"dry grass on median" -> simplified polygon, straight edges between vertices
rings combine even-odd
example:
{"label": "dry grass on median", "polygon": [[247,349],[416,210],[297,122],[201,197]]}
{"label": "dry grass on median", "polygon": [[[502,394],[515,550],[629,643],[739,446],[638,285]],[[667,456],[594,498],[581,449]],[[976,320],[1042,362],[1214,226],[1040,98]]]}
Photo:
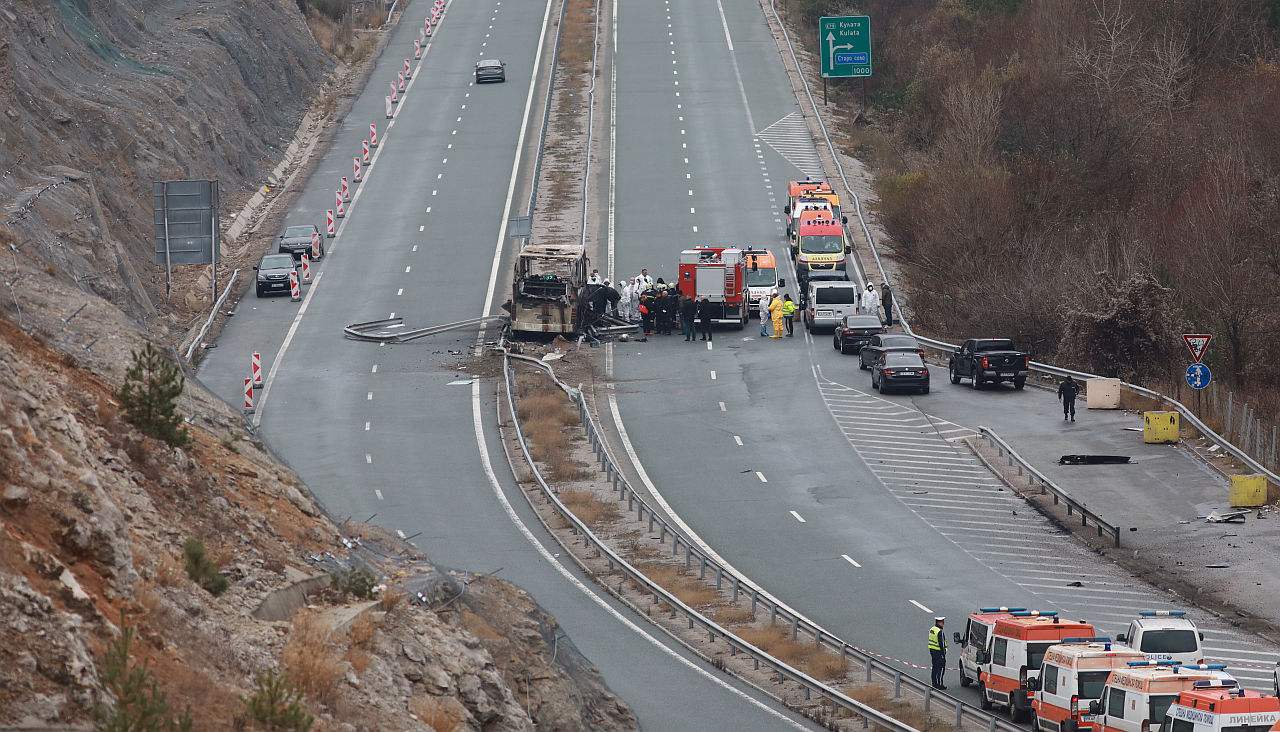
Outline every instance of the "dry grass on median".
{"label": "dry grass on median", "polygon": [[776,658],[820,681],[828,681],[842,677],[847,673],[849,666],[847,659],[812,642],[791,638],[789,629],[778,625],[768,625],[761,627],[742,628],[735,632],[739,637]]}
{"label": "dry grass on median", "polygon": [[659,562],[648,562],[635,565],[645,576],[665,589],[686,605],[695,608],[707,606],[720,601],[720,595],[716,590],[681,567]]}
{"label": "dry grass on median", "polygon": [[[922,732],[949,732],[957,729],[952,725],[941,722],[902,699],[893,699],[887,689],[874,685],[848,688],[842,690],[846,695],[878,710]],[[878,725],[875,729],[881,729]]]}
{"label": "dry grass on median", "polygon": [[594,492],[583,490],[570,490],[560,492],[558,496],[563,504],[580,520],[591,526],[596,526],[603,523],[611,523],[619,519],[620,513],[615,503],[598,498]]}

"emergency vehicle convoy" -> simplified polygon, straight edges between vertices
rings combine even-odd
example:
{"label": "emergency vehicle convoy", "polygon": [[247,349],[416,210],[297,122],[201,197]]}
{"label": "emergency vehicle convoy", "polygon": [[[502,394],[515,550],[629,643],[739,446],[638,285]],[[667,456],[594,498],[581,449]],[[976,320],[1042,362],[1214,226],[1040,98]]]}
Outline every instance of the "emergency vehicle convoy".
{"label": "emergency vehicle convoy", "polygon": [[1108,638],[1067,638],[1060,644],[1052,646],[1046,651],[1032,699],[1033,728],[1045,732],[1075,732],[1092,729],[1093,725],[1088,709],[1089,701],[1100,699],[1111,671],[1127,668],[1130,661],[1146,662],[1146,656],[1142,652],[1112,644]]}
{"label": "emergency vehicle convoy", "polygon": [[1238,689],[1238,683],[1219,665],[1180,666],[1166,661],[1131,662],[1128,668],[1115,670],[1110,675],[1101,698],[1088,704],[1095,732],[1153,732],[1162,725],[1171,706],[1181,693],[1199,688]]}
{"label": "emergency vehicle convoy", "polygon": [[1008,707],[1011,719],[1016,722],[1025,721],[1030,716],[1032,693],[1048,649],[1068,638],[1091,638],[1095,636],[1094,626],[1086,622],[1061,620],[1055,612],[1015,611],[996,619],[991,629],[986,649],[977,655],[978,682],[981,708],[990,709],[994,704]]}
{"label": "emergency vehicle convoy", "polygon": [[701,302],[705,297],[710,304],[713,322],[730,324],[741,329],[749,319],[748,264],[744,250],[734,247],[696,247],[680,253],[678,285],[680,293]]}
{"label": "emergency vehicle convoy", "polygon": [[759,315],[759,301],[765,295],[772,295],[785,285],[785,279],[779,278],[776,261],[771,251],[767,249],[760,249],[748,247],[744,251],[744,256],[748,263],[746,278],[748,288],[750,313]]}
{"label": "emergency vehicle convoy", "polygon": [[1280,727],[1280,698],[1242,689],[1235,685],[1197,682],[1190,691],[1183,691],[1169,708],[1159,728],[1159,732],[1263,732]]}
{"label": "emergency vehicle convoy", "polygon": [[845,270],[847,266],[846,253],[849,247],[842,227],[848,220],[840,214],[839,196],[824,182],[813,180],[790,181],[788,202],[784,209],[787,219],[787,231],[792,257],[796,264],[798,276],[802,278],[810,271]]}

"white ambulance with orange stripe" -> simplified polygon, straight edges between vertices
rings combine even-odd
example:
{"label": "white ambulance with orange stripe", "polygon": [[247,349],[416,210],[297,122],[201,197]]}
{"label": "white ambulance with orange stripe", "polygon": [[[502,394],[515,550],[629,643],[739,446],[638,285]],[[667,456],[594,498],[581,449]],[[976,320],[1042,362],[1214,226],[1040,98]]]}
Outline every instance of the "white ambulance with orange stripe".
{"label": "white ambulance with orange stripe", "polygon": [[953,632],[953,641],[960,649],[960,659],[959,672],[961,686],[967,687],[976,682],[980,673],[980,656],[990,650],[992,632],[997,619],[1011,616],[1012,612],[1026,612],[1026,607],[984,607],[969,615],[964,632]]}
{"label": "white ambulance with orange stripe", "polygon": [[1237,681],[1219,665],[1180,666],[1166,661],[1156,662],[1148,661],[1144,663],[1130,661],[1129,668],[1116,670],[1111,673],[1101,698],[1089,704],[1090,713],[1095,715],[1094,732],[1153,732],[1163,723],[1168,709],[1183,691],[1194,690],[1196,682],[1207,682],[1226,688],[1236,687]]}
{"label": "white ambulance with orange stripe", "polygon": [[990,650],[982,655],[979,678],[980,707],[988,710],[994,705],[1006,706],[1014,723],[1024,721],[1031,716],[1032,681],[1037,679],[1046,653],[1050,647],[1070,637],[1095,637],[1093,625],[1083,621],[1069,621],[1060,619],[1055,612],[1028,612],[1011,612],[1008,617],[998,619],[993,627]]}
{"label": "white ambulance with orange stripe", "polygon": [[1280,724],[1280,698],[1242,689],[1235,685],[1223,686],[1215,682],[1195,682],[1192,690],[1181,692],[1175,702],[1170,706],[1160,727],[1160,732],[1265,732]]}
{"label": "white ambulance with orange stripe", "polygon": [[1147,661],[1144,653],[1111,642],[1108,638],[1065,638],[1061,644],[1052,646],[1046,651],[1038,678],[1029,682],[1034,690],[1032,701],[1033,727],[1040,732],[1077,732],[1093,729],[1093,718],[1088,709],[1089,702],[1100,698],[1112,670],[1126,668],[1129,661]]}

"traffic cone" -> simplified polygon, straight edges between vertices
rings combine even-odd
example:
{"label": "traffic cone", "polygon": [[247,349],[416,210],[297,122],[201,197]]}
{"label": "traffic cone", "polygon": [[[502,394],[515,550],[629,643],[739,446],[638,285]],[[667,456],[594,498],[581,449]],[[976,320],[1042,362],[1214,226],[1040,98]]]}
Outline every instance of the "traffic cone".
{"label": "traffic cone", "polygon": [[321,259],[323,255],[321,254],[320,249],[321,240],[318,232],[313,232],[311,247],[311,254],[312,258],[317,260]]}
{"label": "traffic cone", "polygon": [[336,201],[335,216],[340,219],[345,217],[344,202],[340,191],[335,192]]}
{"label": "traffic cone", "polygon": [[253,388],[261,388],[263,384],[262,380],[261,357],[259,352],[253,352],[251,358],[252,380]]}
{"label": "traffic cone", "polygon": [[298,275],[296,270],[290,271],[291,301],[295,302],[300,301],[301,297]]}
{"label": "traffic cone", "polygon": [[372,123],[370,125],[370,138],[369,142],[371,147],[377,147],[378,143],[377,139],[376,124]]}
{"label": "traffic cone", "polygon": [[326,238],[334,238],[336,234],[335,229],[335,212],[332,210],[326,210]]}
{"label": "traffic cone", "polygon": [[254,413],[253,387],[252,378],[245,378],[244,383],[244,395],[245,399],[244,404],[244,413],[249,414]]}
{"label": "traffic cone", "polygon": [[301,283],[308,285],[312,282],[312,276],[310,270],[310,261],[309,257],[305,252],[301,256],[301,264],[302,274]]}

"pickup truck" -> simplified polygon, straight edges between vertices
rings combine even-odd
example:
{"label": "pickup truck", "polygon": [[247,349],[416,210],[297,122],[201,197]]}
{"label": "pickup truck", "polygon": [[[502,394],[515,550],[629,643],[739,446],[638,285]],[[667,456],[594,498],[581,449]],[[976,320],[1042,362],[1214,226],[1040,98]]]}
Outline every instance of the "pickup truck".
{"label": "pickup truck", "polygon": [[970,378],[974,389],[980,389],[985,383],[1011,381],[1016,389],[1022,390],[1029,374],[1028,355],[1014,349],[1010,339],[969,339],[949,359],[949,374],[951,383],[959,385],[961,378]]}

